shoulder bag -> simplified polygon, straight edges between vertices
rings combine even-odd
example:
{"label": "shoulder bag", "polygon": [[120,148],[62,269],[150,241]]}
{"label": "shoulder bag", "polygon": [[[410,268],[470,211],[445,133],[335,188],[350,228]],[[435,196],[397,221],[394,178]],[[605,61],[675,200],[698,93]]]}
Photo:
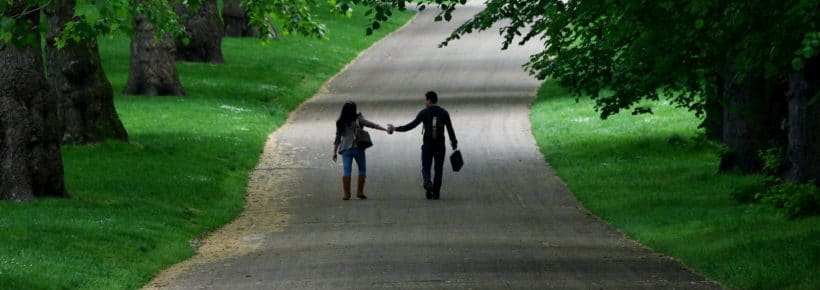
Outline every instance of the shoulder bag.
{"label": "shoulder bag", "polygon": [[371,138],[368,132],[362,127],[358,118],[357,117],[356,124],[356,131],[354,134],[354,140],[356,147],[362,150],[369,148],[373,145]]}

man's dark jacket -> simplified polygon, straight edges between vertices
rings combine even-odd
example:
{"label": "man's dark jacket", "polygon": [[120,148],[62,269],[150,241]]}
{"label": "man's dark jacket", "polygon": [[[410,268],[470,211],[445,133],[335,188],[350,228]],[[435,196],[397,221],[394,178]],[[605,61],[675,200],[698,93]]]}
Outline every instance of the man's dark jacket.
{"label": "man's dark jacket", "polygon": [[[432,105],[420,111],[414,120],[407,124],[402,126],[396,127],[394,131],[405,132],[413,129],[420,124],[423,124],[424,131],[423,134],[423,142],[425,145],[444,146],[445,140],[443,132],[437,132],[446,127],[452,147],[457,148],[457,140],[454,132],[449,114],[446,110],[436,105]],[[435,119],[436,126],[433,125]],[[438,138],[434,138],[435,134]]]}

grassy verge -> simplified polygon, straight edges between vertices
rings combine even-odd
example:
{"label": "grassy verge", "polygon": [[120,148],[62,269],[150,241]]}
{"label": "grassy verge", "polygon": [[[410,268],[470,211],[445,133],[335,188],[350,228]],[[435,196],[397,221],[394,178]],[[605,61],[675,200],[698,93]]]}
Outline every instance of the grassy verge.
{"label": "grassy verge", "polygon": [[542,153],[585,207],[634,239],[655,250],[677,258],[690,268],[730,287],[749,289],[820,289],[820,217],[790,220],[781,212],[767,206],[740,204],[732,200],[729,193],[738,186],[759,181],[760,177],[735,174],[716,174],[718,160],[715,149],[698,140],[697,119],[690,113],[661,102],[653,104],[655,114],[635,116],[623,114],[602,121],[592,109],[592,101],[582,99],[580,103],[554,84],[547,82],[541,88],[531,111],[532,128]]}
{"label": "grassy verge", "polygon": [[[223,43],[226,65],[178,63],[181,80],[188,96],[152,97],[116,96],[115,100],[120,116],[130,135],[130,143],[110,142],[89,146],[68,146],[63,149],[66,180],[72,199],[44,199],[28,203],[0,202],[0,289],[68,288],[73,289],[116,289],[141,287],[160,269],[191,256],[194,252],[188,241],[229,221],[241,211],[249,172],[256,163],[268,134],[280,126],[293,108],[316,92],[319,87],[361,51],[408,20],[413,13],[396,13],[391,22],[371,36],[365,38],[364,31],[369,21],[360,13],[349,19],[326,15],[323,20],[330,30],[329,41],[286,36],[263,47],[256,39],[225,39]],[[121,91],[127,78],[129,59],[129,40],[124,37],[100,41],[100,47],[105,69],[117,93]]]}

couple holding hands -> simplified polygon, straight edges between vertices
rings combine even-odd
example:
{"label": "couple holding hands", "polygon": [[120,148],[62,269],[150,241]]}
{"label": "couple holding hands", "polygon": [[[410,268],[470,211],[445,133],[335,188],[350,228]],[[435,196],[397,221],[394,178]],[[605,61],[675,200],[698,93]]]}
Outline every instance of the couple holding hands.
{"label": "couple holding hands", "polygon": [[[435,92],[431,91],[425,94],[425,108],[419,112],[415,119],[406,125],[395,127],[390,123],[386,128],[367,120],[358,112],[354,102],[349,101],[344,104],[336,124],[336,133],[334,143],[332,160],[335,162],[341,153],[343,161],[343,200],[349,200],[351,196],[351,184],[352,164],[355,159],[359,171],[357,189],[357,197],[365,200],[364,187],[367,175],[365,149],[356,141],[363,126],[384,131],[391,135],[394,131],[405,132],[413,129],[423,123],[422,168],[421,172],[424,182],[423,186],[426,192],[426,199],[439,199],[443,173],[443,165],[446,151],[444,131],[446,128],[453,150],[457,150],[457,141],[448,112],[444,109],[437,105],[438,97]],[[434,176],[431,180],[431,166],[434,170]]]}

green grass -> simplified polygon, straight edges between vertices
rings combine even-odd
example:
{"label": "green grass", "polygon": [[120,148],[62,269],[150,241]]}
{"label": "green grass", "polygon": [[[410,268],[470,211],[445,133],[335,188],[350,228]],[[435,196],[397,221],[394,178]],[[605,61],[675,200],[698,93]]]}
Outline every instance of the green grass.
{"label": "green grass", "polygon": [[820,216],[791,221],[781,212],[767,206],[740,204],[732,200],[729,193],[736,187],[761,181],[759,176],[745,176],[735,173],[717,173],[718,161],[716,149],[699,140],[698,120],[693,114],[663,102],[652,103],[654,114],[634,116],[624,113],[601,121],[593,110],[593,102],[585,98],[578,103],[565,91],[552,82],[545,82],[531,111],[533,131],[543,155],[585,207],[634,239],[657,251],[675,257],[694,270],[733,288],[754,289],[820,289]]}
{"label": "green grass", "polygon": [[[320,86],[365,48],[412,17],[412,12],[397,13],[391,22],[373,36],[365,37],[364,33],[368,20],[360,13],[349,19],[325,15],[323,20],[330,30],[329,41],[287,36],[262,47],[257,39],[225,39],[223,43],[226,65],[178,63],[180,78],[189,95],[158,97],[116,96],[115,102],[121,118],[130,135],[130,143],[112,141],[90,146],[67,146],[63,148],[66,181],[72,199],[46,199],[25,203],[0,202],[0,289],[131,289],[141,287],[159,270],[189,257],[194,253],[189,241],[228,222],[241,211],[249,172],[257,161],[267,136],[284,122],[289,112],[317,91]],[[127,78],[129,59],[129,41],[126,37],[102,40],[100,46],[104,67],[117,93],[121,91]]]}

